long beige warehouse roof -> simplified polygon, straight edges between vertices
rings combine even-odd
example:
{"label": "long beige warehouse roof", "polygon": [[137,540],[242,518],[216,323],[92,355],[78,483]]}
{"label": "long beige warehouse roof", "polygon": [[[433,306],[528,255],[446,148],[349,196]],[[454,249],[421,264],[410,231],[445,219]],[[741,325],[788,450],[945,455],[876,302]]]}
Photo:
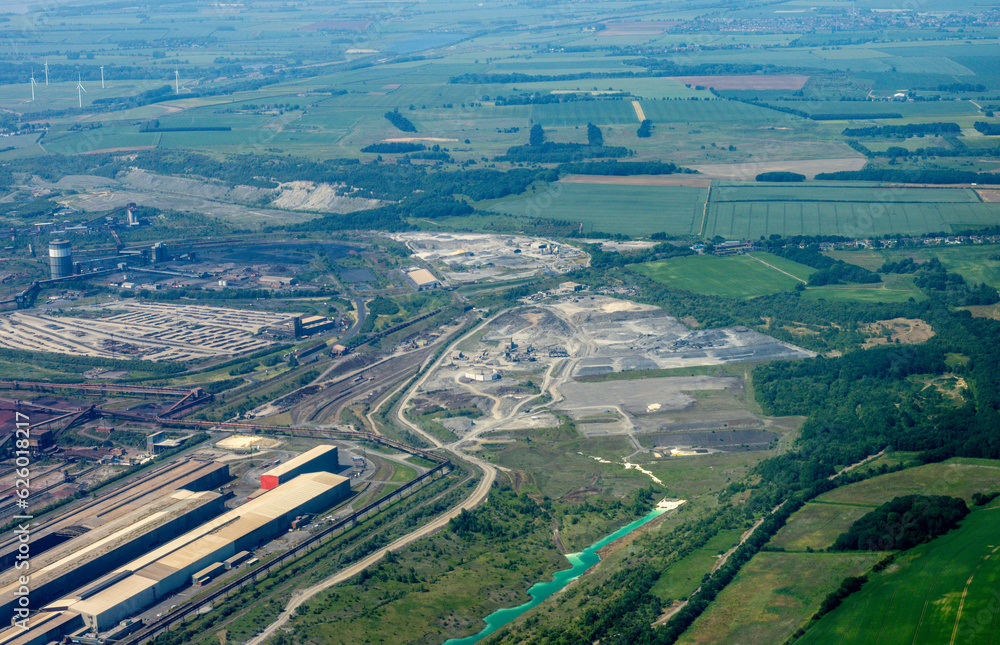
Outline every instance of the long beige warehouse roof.
{"label": "long beige warehouse roof", "polygon": [[118,582],[83,600],[68,598],[49,605],[52,609],[66,607],[87,617],[102,617],[100,622],[106,624],[145,606],[188,579],[191,574],[213,562],[223,560],[236,552],[236,543],[257,536],[261,530],[269,531],[274,523],[308,505],[317,503],[350,480],[341,476],[324,472],[317,472],[298,476],[290,481],[236,508],[131,562],[126,563],[114,572],[134,572]]}
{"label": "long beige warehouse roof", "polygon": [[320,445],[285,462],[263,473],[261,477],[268,476],[281,477],[310,462],[337,450],[337,446],[325,445]]}

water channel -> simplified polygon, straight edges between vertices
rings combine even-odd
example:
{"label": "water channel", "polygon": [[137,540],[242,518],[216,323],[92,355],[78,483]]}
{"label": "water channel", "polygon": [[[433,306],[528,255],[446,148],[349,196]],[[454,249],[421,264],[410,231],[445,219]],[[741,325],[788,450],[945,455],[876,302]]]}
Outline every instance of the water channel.
{"label": "water channel", "polygon": [[647,515],[627,525],[596,542],[579,553],[567,554],[567,558],[572,566],[568,569],[555,573],[552,581],[535,583],[527,592],[533,599],[517,607],[500,609],[485,617],[486,627],[475,635],[463,638],[447,640],[443,645],[472,645],[480,641],[529,610],[535,607],[574,580],[601,560],[597,552],[602,548],[683,503],[667,502],[661,504]]}

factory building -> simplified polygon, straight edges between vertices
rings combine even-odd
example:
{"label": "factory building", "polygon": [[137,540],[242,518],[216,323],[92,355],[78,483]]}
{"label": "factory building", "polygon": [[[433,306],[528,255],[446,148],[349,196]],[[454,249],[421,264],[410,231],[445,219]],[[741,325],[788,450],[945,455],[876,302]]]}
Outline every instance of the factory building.
{"label": "factory building", "polygon": [[[31,537],[31,551],[33,559],[73,538],[99,528],[133,511],[147,507],[166,495],[181,489],[194,492],[203,491],[218,487],[230,480],[228,464],[196,459],[189,459],[156,468],[147,475],[110,495],[105,495],[47,521],[33,523]],[[16,534],[10,534],[0,541],[0,570],[13,569],[19,549],[20,543]]]}
{"label": "factory building", "polygon": [[340,470],[338,456],[338,450],[336,446],[326,445],[320,445],[276,467],[261,474],[261,489],[270,490],[293,479],[297,476],[305,473],[322,472],[334,472]]}
{"label": "factory building", "polygon": [[429,270],[422,268],[407,271],[405,275],[413,284],[419,290],[435,288],[441,286],[440,282]]}
{"label": "factory building", "polygon": [[49,253],[51,277],[53,279],[63,278],[73,275],[73,262],[71,250],[71,243],[66,240],[53,240],[49,245]]}
{"label": "factory building", "polygon": [[316,513],[327,509],[346,498],[350,492],[350,479],[326,472],[302,474],[133,561],[129,562],[84,591],[50,604],[46,611],[66,610],[82,615],[84,623],[91,631],[107,630],[124,618],[141,610],[188,583],[195,574],[210,571],[213,564],[223,562],[242,551],[250,549],[286,530],[292,518],[305,513]]}
{"label": "factory building", "polygon": [[[135,558],[147,551],[176,537],[225,511],[224,496],[214,492],[194,492],[179,489],[150,504],[132,511],[104,525],[82,534],[38,555],[33,555],[31,561],[31,596],[33,604],[40,606],[71,590],[97,579],[121,563]],[[23,572],[12,567],[0,573],[0,615],[11,615],[18,600],[19,577]]]}

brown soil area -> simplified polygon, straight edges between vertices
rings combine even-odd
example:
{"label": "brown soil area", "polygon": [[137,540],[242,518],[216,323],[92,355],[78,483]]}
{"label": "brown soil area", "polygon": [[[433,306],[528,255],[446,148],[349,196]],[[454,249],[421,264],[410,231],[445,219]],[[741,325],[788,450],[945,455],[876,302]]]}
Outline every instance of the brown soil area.
{"label": "brown soil area", "polygon": [[686,84],[708,87],[721,90],[800,90],[811,77],[798,75],[747,75],[745,76],[696,76],[670,77]]}
{"label": "brown soil area", "polygon": [[708,187],[711,181],[709,178],[691,174],[673,174],[669,175],[642,175],[620,176],[598,175],[569,175],[559,180],[560,182],[571,183],[614,185],[670,186]]}
{"label": "brown soil area", "polygon": [[934,336],[935,332],[929,324],[919,319],[896,318],[866,325],[862,330],[865,334],[876,334],[863,345],[864,348],[886,344],[890,342],[882,331],[883,327],[888,328],[891,342],[903,344],[916,344],[924,342]]}
{"label": "brown soil area", "polygon": [[977,192],[983,201],[991,203],[1000,202],[1000,190],[989,190],[977,189],[976,193]]}

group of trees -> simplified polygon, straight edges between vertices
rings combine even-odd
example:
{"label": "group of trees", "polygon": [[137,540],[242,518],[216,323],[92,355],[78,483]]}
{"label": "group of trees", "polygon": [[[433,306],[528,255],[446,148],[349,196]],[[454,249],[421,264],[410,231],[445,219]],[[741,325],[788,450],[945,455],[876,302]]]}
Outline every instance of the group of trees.
{"label": "group of trees", "polygon": [[380,143],[374,143],[360,149],[364,153],[394,154],[407,153],[423,151],[427,149],[425,145],[419,143],[407,142],[384,142]]}
{"label": "group of trees", "polygon": [[[996,173],[968,171],[949,169],[906,169],[884,168],[867,168],[856,171],[841,171],[825,173],[820,173],[815,176],[815,180],[854,181],[865,181],[937,184],[968,184],[975,183],[989,185],[1000,184],[1000,177]],[[979,154],[986,154],[981,150]]]}
{"label": "group of trees", "polygon": [[868,284],[882,282],[881,278],[878,274],[857,265],[834,259],[822,254],[818,244],[811,244],[803,248],[793,244],[787,244],[778,240],[766,241],[764,245],[772,253],[819,270],[808,277],[808,285],[815,286],[857,283]]}
{"label": "group of trees", "polygon": [[641,162],[609,160],[602,162],[573,162],[561,164],[556,169],[560,175],[578,174],[591,175],[625,176],[636,175],[661,175],[679,173],[696,174],[697,171],[681,167],[669,162],[651,161]]}
{"label": "group of trees", "polygon": [[867,551],[904,550],[930,540],[951,530],[970,512],[963,499],[944,496],[909,495],[896,498],[868,513],[853,523],[848,530],[840,535],[829,550],[836,551],[849,551],[862,550]]}
{"label": "group of trees", "polygon": [[927,134],[956,134],[962,132],[960,127],[957,123],[941,122],[919,123],[899,125],[872,126],[860,128],[845,128],[842,133],[844,136],[861,137],[906,137]]}
{"label": "group of trees", "polygon": [[545,132],[542,126],[536,122],[529,131],[529,141],[527,145],[509,147],[504,156],[496,157],[498,161],[539,163],[567,163],[592,158],[618,158],[631,156],[634,152],[626,147],[603,146],[603,135],[600,128],[589,123],[587,129],[588,143],[557,143],[545,140]]}
{"label": "group of trees", "polygon": [[383,116],[394,126],[401,131],[406,132],[417,132],[416,128],[412,122],[398,112],[398,108],[393,111],[387,111]]}
{"label": "group of trees", "polygon": [[980,121],[974,122],[974,128],[981,133],[988,136],[995,136],[1000,135],[1000,124]]}
{"label": "group of trees", "polygon": [[914,284],[925,291],[937,295],[950,305],[955,306],[988,305],[1000,302],[1000,296],[996,289],[984,283],[973,285],[968,284],[964,277],[958,273],[948,272],[938,258],[934,257],[926,262],[918,263],[911,258],[905,258],[895,262],[886,261],[880,269],[880,273],[915,274]]}
{"label": "group of trees", "polygon": [[755,178],[755,181],[762,182],[801,182],[806,179],[805,175],[799,174],[799,173],[779,171],[772,171],[758,174]]}

